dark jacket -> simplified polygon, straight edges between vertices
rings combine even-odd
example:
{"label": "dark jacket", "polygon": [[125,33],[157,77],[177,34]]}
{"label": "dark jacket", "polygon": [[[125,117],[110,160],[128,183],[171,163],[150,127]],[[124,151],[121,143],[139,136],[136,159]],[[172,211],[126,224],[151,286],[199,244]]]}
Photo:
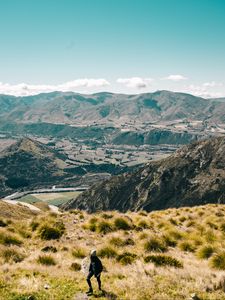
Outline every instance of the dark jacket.
{"label": "dark jacket", "polygon": [[96,276],[100,274],[102,272],[103,268],[101,261],[97,256],[93,256],[92,258],[91,256],[91,261],[90,265],[89,272],[91,272]]}

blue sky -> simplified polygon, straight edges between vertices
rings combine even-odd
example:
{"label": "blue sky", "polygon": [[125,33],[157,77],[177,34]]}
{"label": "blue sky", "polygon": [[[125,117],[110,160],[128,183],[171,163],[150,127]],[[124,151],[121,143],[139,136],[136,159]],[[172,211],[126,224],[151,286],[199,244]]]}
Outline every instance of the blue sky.
{"label": "blue sky", "polygon": [[146,92],[161,89],[189,92],[198,95],[207,96],[225,96],[225,0],[219,0],[6,0],[0,0],[0,93],[23,94],[32,94],[40,91],[63,90],[70,90],[89,93],[103,90],[128,93]]}

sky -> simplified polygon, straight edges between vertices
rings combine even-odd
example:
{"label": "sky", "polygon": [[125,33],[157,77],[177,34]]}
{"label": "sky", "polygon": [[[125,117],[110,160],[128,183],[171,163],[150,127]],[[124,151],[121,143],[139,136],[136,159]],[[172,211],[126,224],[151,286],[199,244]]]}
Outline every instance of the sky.
{"label": "sky", "polygon": [[164,90],[181,91],[204,97],[225,97],[225,0],[219,0],[6,0],[0,0],[0,94],[27,95],[56,90],[89,93],[104,91],[133,94]]}

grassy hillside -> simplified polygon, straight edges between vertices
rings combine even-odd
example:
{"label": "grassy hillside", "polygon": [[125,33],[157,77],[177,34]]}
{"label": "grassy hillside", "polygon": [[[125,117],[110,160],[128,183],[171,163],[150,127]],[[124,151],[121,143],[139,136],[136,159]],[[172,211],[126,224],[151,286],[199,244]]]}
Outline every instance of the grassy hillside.
{"label": "grassy hillside", "polygon": [[224,238],[225,234],[225,205],[208,205],[190,208],[171,209],[147,214],[144,210],[138,213],[131,212],[124,214],[116,212],[98,213],[89,215],[85,212],[76,210],[58,215],[51,213],[43,213],[35,217],[15,219],[8,215],[1,215],[0,222],[0,299],[50,299],[54,300],[71,299],[87,299],[84,293],[87,289],[84,275],[80,270],[82,261],[92,248],[96,248],[105,268],[102,277],[104,292],[96,292],[96,283],[93,278],[95,294],[88,299],[163,299],[188,299],[193,292],[201,299],[225,299],[225,278],[224,274],[225,266]]}

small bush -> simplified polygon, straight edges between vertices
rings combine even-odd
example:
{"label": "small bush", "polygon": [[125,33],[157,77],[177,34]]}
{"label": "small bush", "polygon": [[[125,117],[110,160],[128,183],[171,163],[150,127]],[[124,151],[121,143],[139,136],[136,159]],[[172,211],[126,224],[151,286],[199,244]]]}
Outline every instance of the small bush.
{"label": "small bush", "polygon": [[52,256],[48,255],[40,255],[38,258],[37,262],[40,264],[44,265],[48,265],[48,266],[52,265],[56,265],[56,261],[55,260]]}
{"label": "small bush", "polygon": [[59,222],[52,225],[45,224],[40,227],[39,232],[41,239],[45,240],[58,239],[62,236],[65,230],[64,224],[61,222]]}
{"label": "small bush", "polygon": [[213,255],[210,261],[210,265],[214,268],[220,270],[225,270],[225,252],[223,252]]}
{"label": "small bush", "polygon": [[115,219],[114,222],[115,228],[119,230],[130,230],[131,228],[131,227],[127,220],[121,217],[119,217]]}
{"label": "small bush", "polygon": [[158,252],[165,252],[167,249],[166,244],[165,246],[164,242],[155,237],[152,237],[146,241],[144,245],[144,247],[145,251],[149,252],[153,251]]}
{"label": "small bush", "polygon": [[125,265],[132,264],[136,258],[137,256],[138,255],[129,252],[125,252],[117,256],[117,261],[123,265]]}
{"label": "small bush", "polygon": [[106,221],[100,221],[97,225],[97,230],[99,233],[103,233],[106,234],[113,231],[112,225],[108,222]]}
{"label": "small bush", "polygon": [[6,233],[2,232],[0,234],[0,244],[7,245],[5,246],[14,245],[20,246],[22,243],[21,239],[20,241],[16,236]]}
{"label": "small bush", "polygon": [[18,251],[14,249],[12,249],[8,248],[10,249],[5,249],[1,251],[1,256],[4,260],[6,262],[13,262],[17,263],[23,261],[25,257],[25,255]]}
{"label": "small bush", "polygon": [[184,242],[179,243],[179,245],[178,245],[180,250],[187,252],[194,252],[196,248],[195,247],[191,242],[187,241],[182,241]]}
{"label": "small bush", "polygon": [[214,252],[214,248],[210,245],[205,245],[207,246],[203,246],[199,249],[197,254],[198,258],[203,259],[207,259],[211,257]]}
{"label": "small bush", "polygon": [[57,252],[57,248],[53,246],[47,246],[41,249],[42,252],[49,252],[56,253]]}
{"label": "small bush", "polygon": [[71,264],[70,268],[72,271],[76,271],[76,272],[81,270],[81,265],[78,263],[75,262]]}
{"label": "small bush", "polygon": [[109,246],[107,246],[99,250],[98,254],[100,257],[113,258],[117,257],[117,253],[116,250]]}
{"label": "small bush", "polygon": [[84,250],[80,248],[76,248],[72,250],[72,255],[76,258],[84,258],[86,255]]}
{"label": "small bush", "polygon": [[183,263],[178,260],[170,256],[164,255],[152,255],[145,257],[144,260],[146,263],[150,262],[154,263],[155,266],[169,266],[177,268],[183,268]]}

